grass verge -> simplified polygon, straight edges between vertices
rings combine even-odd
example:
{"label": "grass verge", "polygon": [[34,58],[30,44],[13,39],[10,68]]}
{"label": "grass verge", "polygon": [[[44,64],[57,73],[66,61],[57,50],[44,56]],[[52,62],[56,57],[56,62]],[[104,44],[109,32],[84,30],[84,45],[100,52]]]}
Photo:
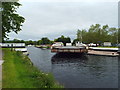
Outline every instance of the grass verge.
{"label": "grass verge", "polygon": [[4,55],[3,60],[4,58],[3,69],[3,81],[2,85],[4,85],[1,87],[6,88],[63,88],[63,86],[59,85],[55,80],[52,74],[50,72],[49,74],[45,73],[44,73],[40,71],[35,67],[32,64],[29,58],[28,57],[23,55],[22,52],[20,52],[12,51],[12,52],[8,49],[3,49]]}

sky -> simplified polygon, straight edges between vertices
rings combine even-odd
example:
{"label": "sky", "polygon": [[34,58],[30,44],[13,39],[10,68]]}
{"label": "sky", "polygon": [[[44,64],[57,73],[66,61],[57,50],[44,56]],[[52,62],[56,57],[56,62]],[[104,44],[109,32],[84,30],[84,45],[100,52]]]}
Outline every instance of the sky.
{"label": "sky", "polygon": [[66,0],[62,1],[58,0],[49,0],[51,1],[45,0],[20,0],[20,3],[23,5],[18,9],[18,13],[26,19],[25,22],[22,27],[22,32],[21,30],[18,34],[12,33],[10,33],[9,37],[11,40],[15,38],[17,39],[28,40],[39,40],[43,37],[47,37],[51,40],[55,40],[54,39],[59,37],[62,35],[66,36],[71,38],[72,40],[76,38],[76,33],[78,29],[87,29],[93,24],[99,24],[104,25],[108,24],[111,27],[118,27],[118,0],[106,0],[102,1],[94,0]]}

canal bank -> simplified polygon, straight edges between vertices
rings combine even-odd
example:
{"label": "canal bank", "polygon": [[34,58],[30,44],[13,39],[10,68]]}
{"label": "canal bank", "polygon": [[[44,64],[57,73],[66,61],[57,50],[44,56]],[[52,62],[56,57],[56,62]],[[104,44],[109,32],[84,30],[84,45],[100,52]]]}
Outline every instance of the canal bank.
{"label": "canal bank", "polygon": [[12,51],[12,52],[8,49],[3,49],[4,53],[4,57],[2,58],[4,58],[3,71],[3,87],[1,88],[61,88],[64,86],[59,85],[55,80],[52,74],[50,73],[45,73],[39,70],[35,67],[34,67],[32,63],[28,57],[22,54],[22,52],[20,52]]}
{"label": "canal bank", "polygon": [[118,86],[118,57],[96,56],[94,55],[84,55],[80,56],[76,55],[75,56],[70,54],[63,55],[54,53],[51,53],[51,50],[47,49],[43,49],[32,47],[27,47],[29,54],[29,56],[34,65],[40,70],[44,71],[45,72],[51,72],[54,76],[57,81],[66,88],[117,88]]}

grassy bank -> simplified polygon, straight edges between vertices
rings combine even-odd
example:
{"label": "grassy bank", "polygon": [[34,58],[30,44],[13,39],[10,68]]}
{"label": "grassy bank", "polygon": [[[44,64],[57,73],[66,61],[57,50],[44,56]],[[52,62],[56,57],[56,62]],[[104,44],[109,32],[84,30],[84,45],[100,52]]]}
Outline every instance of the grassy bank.
{"label": "grassy bank", "polygon": [[20,52],[12,51],[12,52],[8,49],[3,49],[4,53],[4,61],[5,59],[3,66],[3,88],[62,88],[62,86],[55,82],[55,80],[52,74],[48,74],[41,72],[34,67],[27,56],[25,56]]}

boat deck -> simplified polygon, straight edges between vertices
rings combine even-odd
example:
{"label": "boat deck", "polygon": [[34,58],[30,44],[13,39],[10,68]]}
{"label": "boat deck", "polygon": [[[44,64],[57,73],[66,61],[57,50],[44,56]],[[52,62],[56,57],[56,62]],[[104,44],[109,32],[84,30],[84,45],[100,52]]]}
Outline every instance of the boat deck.
{"label": "boat deck", "polygon": [[89,47],[89,49],[93,50],[97,50],[101,51],[99,50],[104,51],[118,51],[120,49],[118,48],[107,48],[95,47]]}
{"label": "boat deck", "polygon": [[98,51],[92,50],[88,50],[88,54],[87,52],[88,55],[93,55],[106,56],[118,56],[120,55],[116,52],[112,51]]}

